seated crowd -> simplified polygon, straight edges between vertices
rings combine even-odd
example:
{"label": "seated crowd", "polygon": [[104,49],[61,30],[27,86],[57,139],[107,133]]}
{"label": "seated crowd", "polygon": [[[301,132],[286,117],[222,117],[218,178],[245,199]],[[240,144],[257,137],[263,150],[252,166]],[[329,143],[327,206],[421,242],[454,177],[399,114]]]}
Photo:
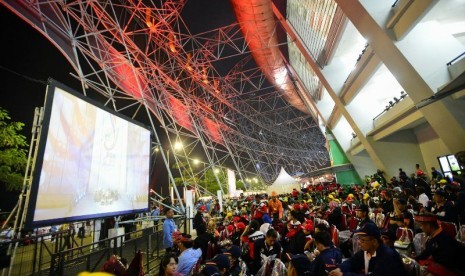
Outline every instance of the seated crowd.
{"label": "seated crowd", "polygon": [[[160,267],[160,275],[270,275],[391,275],[415,275],[412,263],[419,266],[423,273],[431,275],[465,275],[465,249],[463,242],[462,225],[465,219],[465,185],[460,178],[449,181],[435,174],[429,182],[418,167],[415,175],[409,178],[400,168],[398,176],[386,181],[380,170],[363,185],[343,188],[337,184],[309,186],[299,191],[295,189],[290,194],[261,194],[229,200],[223,204],[224,212],[219,212],[218,203],[198,201],[196,205],[197,213],[193,221],[196,237],[173,230],[168,225],[164,232],[168,246]],[[168,219],[173,214],[167,214]]]}

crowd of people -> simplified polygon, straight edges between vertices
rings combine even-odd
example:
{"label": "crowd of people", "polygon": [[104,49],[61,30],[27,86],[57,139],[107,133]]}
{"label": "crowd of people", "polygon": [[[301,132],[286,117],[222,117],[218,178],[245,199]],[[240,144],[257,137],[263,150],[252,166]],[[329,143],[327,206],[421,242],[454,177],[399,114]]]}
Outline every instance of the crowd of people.
{"label": "crowd of people", "polygon": [[193,220],[193,226],[196,231],[192,235],[178,232],[173,220],[173,210],[165,207],[166,217],[163,223],[163,241],[166,253],[160,264],[160,275],[269,275],[391,275],[410,275],[417,264],[424,273],[432,275],[465,275],[465,248],[463,243],[465,212],[465,181],[456,174],[453,179],[447,179],[438,171],[432,168],[433,174],[428,178],[418,165],[414,174],[410,177],[400,168],[398,176],[386,180],[383,172],[379,171],[367,179],[364,185],[341,186],[334,183],[327,185],[310,185],[300,191],[295,189],[286,194],[259,194],[226,200],[221,211],[217,200],[199,201],[195,204],[197,212]]}

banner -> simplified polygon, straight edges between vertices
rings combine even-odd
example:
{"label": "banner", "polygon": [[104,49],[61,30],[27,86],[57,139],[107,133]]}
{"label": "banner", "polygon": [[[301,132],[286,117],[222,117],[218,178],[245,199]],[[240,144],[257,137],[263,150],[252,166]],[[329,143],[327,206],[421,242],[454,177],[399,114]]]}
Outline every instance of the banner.
{"label": "banner", "polygon": [[220,212],[224,211],[223,210],[223,204],[222,200],[223,202],[222,194],[221,190],[217,190],[217,197],[219,202],[220,208]]}
{"label": "banner", "polygon": [[228,185],[228,193],[230,197],[232,197],[236,196],[236,180],[235,173],[233,170],[229,169],[227,169]]}
{"label": "banner", "polygon": [[188,223],[189,223],[189,232],[190,234],[193,229],[193,225],[192,220],[194,216],[194,211],[193,192],[194,191],[185,189],[184,192],[185,204],[187,212],[186,214]]}

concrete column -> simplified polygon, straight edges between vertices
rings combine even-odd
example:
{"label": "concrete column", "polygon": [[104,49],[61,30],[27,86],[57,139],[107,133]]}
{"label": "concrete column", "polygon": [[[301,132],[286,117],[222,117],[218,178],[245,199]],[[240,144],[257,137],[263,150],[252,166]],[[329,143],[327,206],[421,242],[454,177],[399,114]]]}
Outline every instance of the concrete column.
{"label": "concrete column", "polygon": [[[391,72],[405,91],[415,103],[432,96],[434,93],[425,81],[405,57],[390,38],[365,9],[358,0],[335,0],[339,6],[365,39],[366,39],[377,55]],[[421,109],[420,110],[424,117],[451,152],[454,153],[465,149],[465,129],[461,126],[459,122],[447,108],[442,101],[438,101]],[[421,47],[420,44],[415,46]]]}
{"label": "concrete column", "polygon": [[376,167],[384,171],[385,171],[385,167],[383,163],[371,144],[368,141],[352,117],[347,110],[344,104],[338,96],[334,90],[329,84],[319,67],[307,51],[301,40],[291,25],[287,22],[285,18],[273,4],[273,11],[275,15],[291,38],[296,44],[299,49],[325,88],[337,107],[348,122],[352,128],[359,138],[365,149],[369,155]]}

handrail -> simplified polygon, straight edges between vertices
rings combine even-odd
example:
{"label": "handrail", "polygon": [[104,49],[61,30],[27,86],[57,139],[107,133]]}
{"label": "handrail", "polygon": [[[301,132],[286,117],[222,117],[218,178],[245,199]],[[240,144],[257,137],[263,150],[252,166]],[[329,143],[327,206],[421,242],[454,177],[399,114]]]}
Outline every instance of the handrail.
{"label": "handrail", "polygon": [[462,53],[458,56],[456,57],[452,60],[445,65],[447,66],[451,66],[452,64],[453,63],[460,58],[465,55],[465,52]]}
{"label": "handrail", "polygon": [[392,4],[391,8],[392,6],[392,8],[396,6],[399,0],[397,0]]}
{"label": "handrail", "polygon": [[374,121],[378,118],[383,114],[389,110],[394,106],[404,99],[404,98],[408,96],[409,95],[404,92],[405,91],[401,91],[401,94],[399,98],[395,97],[394,96],[394,101],[389,101],[389,105],[386,106],[384,110],[373,118],[373,122]]}

